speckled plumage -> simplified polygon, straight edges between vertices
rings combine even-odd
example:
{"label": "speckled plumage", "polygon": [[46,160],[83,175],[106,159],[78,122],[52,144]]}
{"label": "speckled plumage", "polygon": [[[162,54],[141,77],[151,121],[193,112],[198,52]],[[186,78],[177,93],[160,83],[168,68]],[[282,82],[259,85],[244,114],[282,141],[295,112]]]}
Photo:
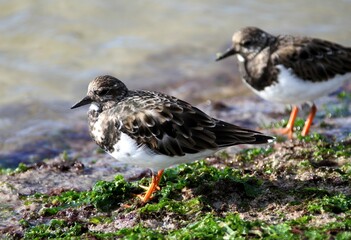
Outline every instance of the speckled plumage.
{"label": "speckled plumage", "polygon": [[245,60],[240,62],[240,67],[244,80],[255,89],[259,91],[270,85],[278,82],[277,78],[280,71],[276,66],[279,65],[283,66],[287,69],[291,69],[292,73],[297,77],[305,81],[316,82],[328,81],[337,75],[343,75],[351,72],[351,48],[342,46],[338,44],[324,40],[307,37],[300,37],[288,35],[281,35],[275,36],[255,27],[246,27],[234,33],[232,38],[233,46],[224,54],[218,57],[217,61],[235,54],[239,55]]}
{"label": "speckled plumage", "polygon": [[[286,104],[298,105],[307,102],[312,104],[315,99],[333,92],[342,86],[346,80],[351,79],[351,48],[342,46],[338,44],[324,40],[307,37],[300,37],[288,35],[281,35],[275,36],[255,27],[247,27],[235,32],[232,38],[233,44],[225,53],[218,56],[217,61],[233,55],[237,55],[239,62],[239,67],[244,82],[257,94],[264,99],[275,102]],[[311,112],[308,118],[308,123],[304,129],[303,134],[307,134],[310,125],[315,115],[316,108],[313,104]],[[289,134],[291,137],[293,124],[298,110],[296,106],[295,107],[293,118],[290,118]]]}
{"label": "speckled plumage", "polygon": [[122,162],[152,169],[153,174],[151,183],[145,194],[141,197],[143,202],[150,201],[153,192],[159,189],[158,185],[161,179],[163,169],[177,164],[191,162],[212,154],[222,148],[238,144],[259,144],[271,142],[274,138],[252,130],[242,128],[210,117],[200,110],[186,102],[161,93],[149,91],[131,91],[119,80],[111,76],[98,76],[89,84],[87,96],[71,108],[76,108],[90,103],[88,114],[90,133],[97,144],[112,156]]}
{"label": "speckled plumage", "polygon": [[[86,104],[91,103],[93,104],[88,113],[90,131],[92,137],[99,146],[110,153],[116,150],[114,147],[116,143],[121,137],[121,133],[124,133],[136,142],[138,146],[146,146],[154,155],[162,155],[171,157],[176,156],[184,156],[187,154],[195,154],[210,149],[214,151],[226,147],[238,144],[255,144],[266,143],[273,138],[252,130],[245,129],[210,117],[200,110],[186,102],[173,97],[158,92],[146,91],[131,91],[119,80],[111,76],[99,76],[89,84],[87,98],[91,101],[81,100]],[[133,159],[131,158],[129,163],[133,165]],[[169,166],[174,165],[170,161]],[[153,168],[151,163],[149,168]]]}

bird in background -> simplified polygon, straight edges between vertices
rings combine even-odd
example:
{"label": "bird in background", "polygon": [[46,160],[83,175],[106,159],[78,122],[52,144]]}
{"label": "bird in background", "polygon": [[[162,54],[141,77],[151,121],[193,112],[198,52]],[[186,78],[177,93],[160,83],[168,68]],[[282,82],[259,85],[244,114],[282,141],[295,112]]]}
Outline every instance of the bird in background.
{"label": "bird in background", "polygon": [[139,196],[144,203],[152,199],[152,194],[159,189],[159,185],[164,169],[178,164],[192,162],[210,155],[227,147],[240,144],[263,144],[272,142],[275,138],[253,130],[243,128],[211,117],[189,103],[168,95],[159,92],[138,90],[134,91],[128,89],[124,83],[113,76],[106,75],[97,77],[89,83],[87,95],[80,101],[71,107],[72,109],[90,104],[88,116],[90,135],[98,145],[118,161],[152,170],[152,180],[145,193]]}
{"label": "bird in background", "polygon": [[317,110],[314,100],[325,95],[332,93],[341,87],[347,80],[351,79],[351,48],[343,46],[339,44],[324,40],[315,38],[286,35],[273,35],[262,30],[256,27],[245,27],[233,34],[232,41],[232,45],[224,54],[218,54],[216,61],[218,61],[233,55],[237,56],[239,67],[243,81],[254,92],[261,97],[269,101],[292,105],[292,110],[286,128],[274,130],[278,133],[287,135],[292,139],[294,123],[299,110],[298,105],[308,102],[311,108],[303,129],[301,135],[306,136],[309,132],[313,120]]}

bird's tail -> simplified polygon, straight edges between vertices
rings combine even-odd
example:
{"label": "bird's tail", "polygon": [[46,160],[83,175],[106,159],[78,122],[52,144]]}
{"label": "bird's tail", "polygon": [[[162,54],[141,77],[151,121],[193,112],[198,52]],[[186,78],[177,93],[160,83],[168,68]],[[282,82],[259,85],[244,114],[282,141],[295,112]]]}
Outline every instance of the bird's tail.
{"label": "bird's tail", "polygon": [[225,147],[240,144],[261,144],[270,143],[274,141],[275,137],[263,134],[263,133],[256,131],[239,127],[235,125],[220,121],[216,126],[214,131],[216,136],[216,144],[221,147]]}

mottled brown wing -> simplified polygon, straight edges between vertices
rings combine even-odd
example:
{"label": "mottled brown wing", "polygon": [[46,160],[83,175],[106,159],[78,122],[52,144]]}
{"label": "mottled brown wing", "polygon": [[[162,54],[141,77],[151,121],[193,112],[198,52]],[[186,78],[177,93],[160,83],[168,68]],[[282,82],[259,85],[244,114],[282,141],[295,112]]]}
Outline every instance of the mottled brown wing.
{"label": "mottled brown wing", "polygon": [[171,156],[182,156],[187,153],[197,153],[206,149],[216,149],[227,146],[244,143],[265,143],[272,138],[250,130],[246,130],[235,126],[212,118],[207,115],[198,109],[183,101],[178,100],[175,102],[171,102],[157,106],[152,109],[145,109],[125,117],[122,121],[123,125],[121,130],[137,141],[141,145],[145,144],[155,152]]}
{"label": "mottled brown wing", "polygon": [[290,36],[284,37],[280,37],[279,46],[273,54],[272,59],[274,65],[281,64],[288,68],[291,68],[298,77],[315,82],[324,81],[333,77],[338,74],[342,75],[351,71],[351,49],[328,41],[318,39],[306,38],[294,38]]}

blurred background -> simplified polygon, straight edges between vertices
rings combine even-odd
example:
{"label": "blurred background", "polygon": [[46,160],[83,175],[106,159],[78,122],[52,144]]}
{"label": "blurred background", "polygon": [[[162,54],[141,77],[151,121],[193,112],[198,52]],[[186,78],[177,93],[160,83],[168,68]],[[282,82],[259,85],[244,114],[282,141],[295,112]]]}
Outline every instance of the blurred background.
{"label": "blurred background", "polygon": [[351,0],[328,1],[314,0],[308,1],[302,0],[288,1],[268,0],[264,1],[252,0],[243,1],[225,0],[210,1],[206,0],[173,1],[169,0],[141,0],[132,2],[107,0],[103,1],[92,0],[60,1],[38,0],[1,0],[0,6],[0,167],[16,167],[19,161],[34,162],[47,157],[53,157],[75,144],[79,145],[82,138],[92,142],[87,133],[86,108],[75,111],[69,109],[71,105],[81,99],[86,93],[88,83],[96,76],[102,74],[111,74],[124,81],[129,88],[160,90],[190,101],[195,104],[208,99],[250,94],[242,84],[234,79],[239,77],[234,59],[218,63],[214,61],[217,52],[223,51],[229,47],[232,33],[242,27],[250,25],[259,27],[274,34],[287,34],[306,35],[326,39],[351,46]]}

